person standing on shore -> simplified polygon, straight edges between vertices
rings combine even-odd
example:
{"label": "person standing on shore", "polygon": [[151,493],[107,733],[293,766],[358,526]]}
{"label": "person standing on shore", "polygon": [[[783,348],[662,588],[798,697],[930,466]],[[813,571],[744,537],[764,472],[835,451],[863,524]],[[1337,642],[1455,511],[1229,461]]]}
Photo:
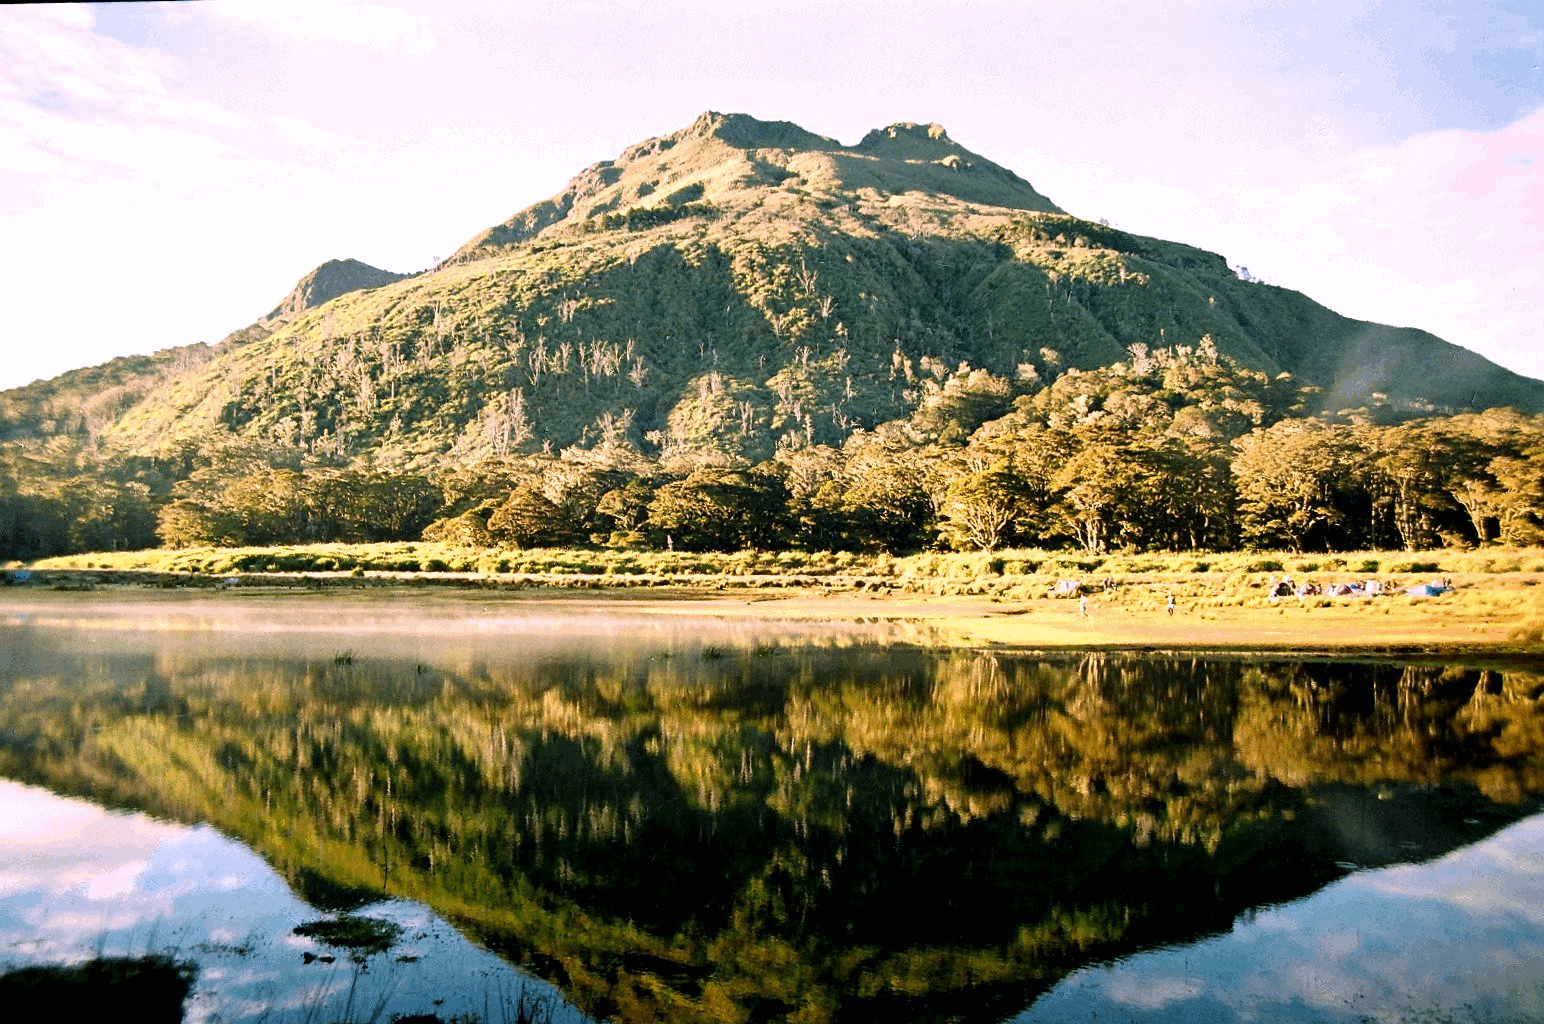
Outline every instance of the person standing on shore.
{"label": "person standing on shore", "polygon": [[1171,617],[1175,614],[1176,606],[1175,596],[1170,592],[1167,597],[1166,608],[1167,615]]}
{"label": "person standing on shore", "polygon": [[1079,607],[1080,616],[1085,619],[1089,617],[1088,604],[1088,599],[1086,595],[1080,596]]}

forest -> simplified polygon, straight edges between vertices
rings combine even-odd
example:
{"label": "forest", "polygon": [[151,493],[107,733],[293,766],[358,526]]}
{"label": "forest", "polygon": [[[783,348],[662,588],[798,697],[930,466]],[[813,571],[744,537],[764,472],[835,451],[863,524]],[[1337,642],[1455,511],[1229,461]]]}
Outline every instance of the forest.
{"label": "forest", "polygon": [[410,463],[386,443],[361,459],[258,440],[219,428],[169,443],[152,453],[125,451],[108,436],[16,439],[0,446],[0,560],[23,560],[68,553],[169,547],[431,540],[476,547],[533,548],[602,546],[681,551],[784,550],[890,552],[1038,547],[1095,553],[1204,550],[1332,551],[1537,544],[1544,538],[1544,419],[1504,409],[1406,420],[1379,404],[1333,415],[1306,415],[1315,391],[1290,377],[1243,369],[1203,340],[1169,350],[1132,346],[1129,359],[1095,370],[1066,369],[1050,381],[1015,379],[968,366],[896,360],[913,399],[909,416],[849,432],[834,445],[789,430],[767,452],[752,410],[710,373],[692,410],[640,443],[626,422],[603,424],[583,442],[564,449],[455,451]]}

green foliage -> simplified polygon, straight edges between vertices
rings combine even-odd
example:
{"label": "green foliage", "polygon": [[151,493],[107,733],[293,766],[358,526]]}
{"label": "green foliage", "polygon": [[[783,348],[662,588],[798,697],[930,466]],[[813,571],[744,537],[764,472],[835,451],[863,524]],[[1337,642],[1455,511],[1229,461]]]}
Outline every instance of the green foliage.
{"label": "green foliage", "polygon": [[[153,545],[261,545],[425,539],[467,546],[585,544],[722,546],[739,542],[865,552],[1029,544],[1090,550],[1273,547],[1297,550],[1535,543],[1544,537],[1544,451],[1539,418],[1497,411],[1397,422],[1480,400],[1544,411],[1544,390],[1425,335],[1344,320],[1300,295],[1240,278],[1215,254],[1069,217],[1019,179],[940,137],[889,138],[847,151],[792,127],[741,131],[703,123],[584,172],[566,192],[483,234],[434,271],[399,280],[364,267],[341,294],[318,269],[270,318],[220,343],[122,360],[0,394],[0,558]],[[766,485],[713,487],[698,472],[743,472],[773,462],[788,494],[773,502]],[[793,170],[746,141],[753,138],[817,156]],[[1353,355],[1369,372],[1341,379]]]}
{"label": "green foliage", "polygon": [[740,549],[772,549],[782,544],[786,527],[787,491],[781,480],[769,472],[702,469],[681,480],[666,484],[657,490],[649,504],[647,526],[666,537],[666,546],[689,551],[728,551]]}
{"label": "green foliage", "polygon": [[[717,216],[719,211],[711,203],[685,202],[679,205],[671,204],[662,206],[629,208],[625,213],[606,214],[599,218],[597,224],[604,230],[615,230],[621,228],[631,231],[641,231],[666,225],[687,218],[700,218],[711,219]],[[669,198],[676,200],[689,193],[687,188]],[[697,195],[701,193],[699,184]]]}
{"label": "green foliage", "polygon": [[557,506],[532,485],[525,485],[513,492],[505,502],[493,511],[487,520],[487,530],[492,541],[522,548],[561,546],[575,539],[577,532],[573,523],[565,520]]}
{"label": "green foliage", "polygon": [[174,490],[175,498],[159,509],[157,526],[163,543],[173,548],[202,545],[245,546],[320,541],[368,542],[419,537],[440,505],[440,493],[425,478],[412,474],[388,474],[377,471],[319,468],[307,470],[262,468],[225,481],[212,473],[194,473]]}

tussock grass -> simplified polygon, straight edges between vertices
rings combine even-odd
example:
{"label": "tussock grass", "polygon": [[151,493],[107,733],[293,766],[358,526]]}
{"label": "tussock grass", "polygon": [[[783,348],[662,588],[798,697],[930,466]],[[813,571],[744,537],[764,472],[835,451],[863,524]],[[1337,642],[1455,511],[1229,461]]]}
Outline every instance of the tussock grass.
{"label": "tussock grass", "polygon": [[[1376,601],[1425,605],[1401,595],[1404,588],[1441,576],[1453,579],[1459,589],[1441,601],[1501,618],[1515,618],[1527,609],[1544,620],[1544,607],[1517,598],[1544,580],[1544,549],[1445,550],[1425,552],[1346,552],[1312,555],[1266,552],[1194,552],[1090,555],[1082,552],[1013,549],[990,552],[924,552],[904,556],[800,551],[703,553],[615,549],[492,549],[423,542],[372,544],[326,544],[264,548],[199,548],[97,553],[41,559],[32,566],[39,570],[130,571],[171,574],[234,586],[260,584],[275,574],[300,574],[341,585],[389,585],[429,580],[499,586],[653,586],[781,588],[945,596],[984,596],[1000,601],[1055,601],[1058,580],[1079,580],[1083,592],[1139,610],[1161,606],[1171,592],[1188,607],[1269,607],[1268,581],[1275,574],[1327,584],[1376,578],[1390,588],[1392,595]],[[1306,608],[1343,604],[1352,599],[1326,597],[1300,602]]]}

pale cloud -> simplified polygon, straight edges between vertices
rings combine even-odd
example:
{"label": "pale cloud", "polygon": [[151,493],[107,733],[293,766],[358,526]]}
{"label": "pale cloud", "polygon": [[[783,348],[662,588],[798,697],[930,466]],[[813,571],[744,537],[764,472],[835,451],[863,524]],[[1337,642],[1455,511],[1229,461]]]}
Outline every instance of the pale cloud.
{"label": "pale cloud", "polygon": [[148,52],[139,51],[93,34],[94,20],[88,9],[49,4],[8,9],[0,23],[0,78],[6,90],[46,105],[53,94],[63,91],[81,100],[106,103],[115,97],[163,93],[165,76],[172,70],[171,63]]}
{"label": "pale cloud", "polygon": [[209,161],[226,161],[239,154],[235,147],[207,133],[209,128],[242,129],[247,120],[206,100],[184,100],[173,95],[176,65],[95,34],[89,16],[62,17],[50,6],[8,14],[0,25],[0,117],[0,169],[31,179],[32,191],[42,195],[96,175],[182,179],[208,172]]}
{"label": "pale cloud", "polygon": [[1266,189],[1239,187],[1212,193],[1221,214],[1266,236],[1249,247],[1259,249],[1268,276],[1303,291],[1347,315],[1424,329],[1537,377],[1544,374],[1534,296],[1544,281],[1544,114],[1543,108],[1496,132],[1446,131],[1418,135],[1391,147],[1358,152],[1327,165],[1318,176]]}
{"label": "pale cloud", "polygon": [[253,122],[248,118],[208,101],[196,100],[192,101],[171,97],[150,94],[138,97],[133,104],[135,110],[148,116],[183,121],[196,121],[212,126],[245,130],[253,127]]}
{"label": "pale cloud", "polygon": [[303,42],[333,41],[360,45],[379,50],[401,50],[415,54],[426,54],[433,50],[435,43],[428,19],[396,7],[351,0],[217,0],[206,5],[208,10],[226,17],[255,23]]}
{"label": "pale cloud", "polygon": [[348,140],[344,137],[332,132],[319,128],[300,118],[276,115],[268,117],[266,121],[277,130],[281,138],[292,144],[318,150],[336,150],[347,144]]}
{"label": "pale cloud", "polygon": [[1114,162],[1058,160],[1053,154],[1027,151],[1019,158],[1035,185],[1074,214],[1091,218],[1105,216],[1124,229],[1208,248],[1272,284],[1296,289],[1345,316],[1395,325],[1421,328],[1529,376],[1544,378],[1544,355],[1536,297],[1544,281],[1544,108],[1495,131],[1442,131],[1418,134],[1393,145],[1344,151],[1311,159],[1292,151],[1175,153],[1161,161],[1162,173],[1136,173]]}
{"label": "pale cloud", "polygon": [[[338,254],[313,236],[336,224],[340,186],[330,177],[348,140],[277,111],[255,120],[189,88],[188,73],[178,62],[96,32],[89,8],[63,17],[52,7],[7,9],[0,16],[0,219],[0,276],[15,314],[0,337],[14,384],[120,355],[217,338],[260,315],[310,264]],[[283,263],[268,253],[281,240],[299,250]],[[71,290],[91,301],[61,300],[58,294]],[[220,258],[192,258],[190,254],[212,252]]]}

